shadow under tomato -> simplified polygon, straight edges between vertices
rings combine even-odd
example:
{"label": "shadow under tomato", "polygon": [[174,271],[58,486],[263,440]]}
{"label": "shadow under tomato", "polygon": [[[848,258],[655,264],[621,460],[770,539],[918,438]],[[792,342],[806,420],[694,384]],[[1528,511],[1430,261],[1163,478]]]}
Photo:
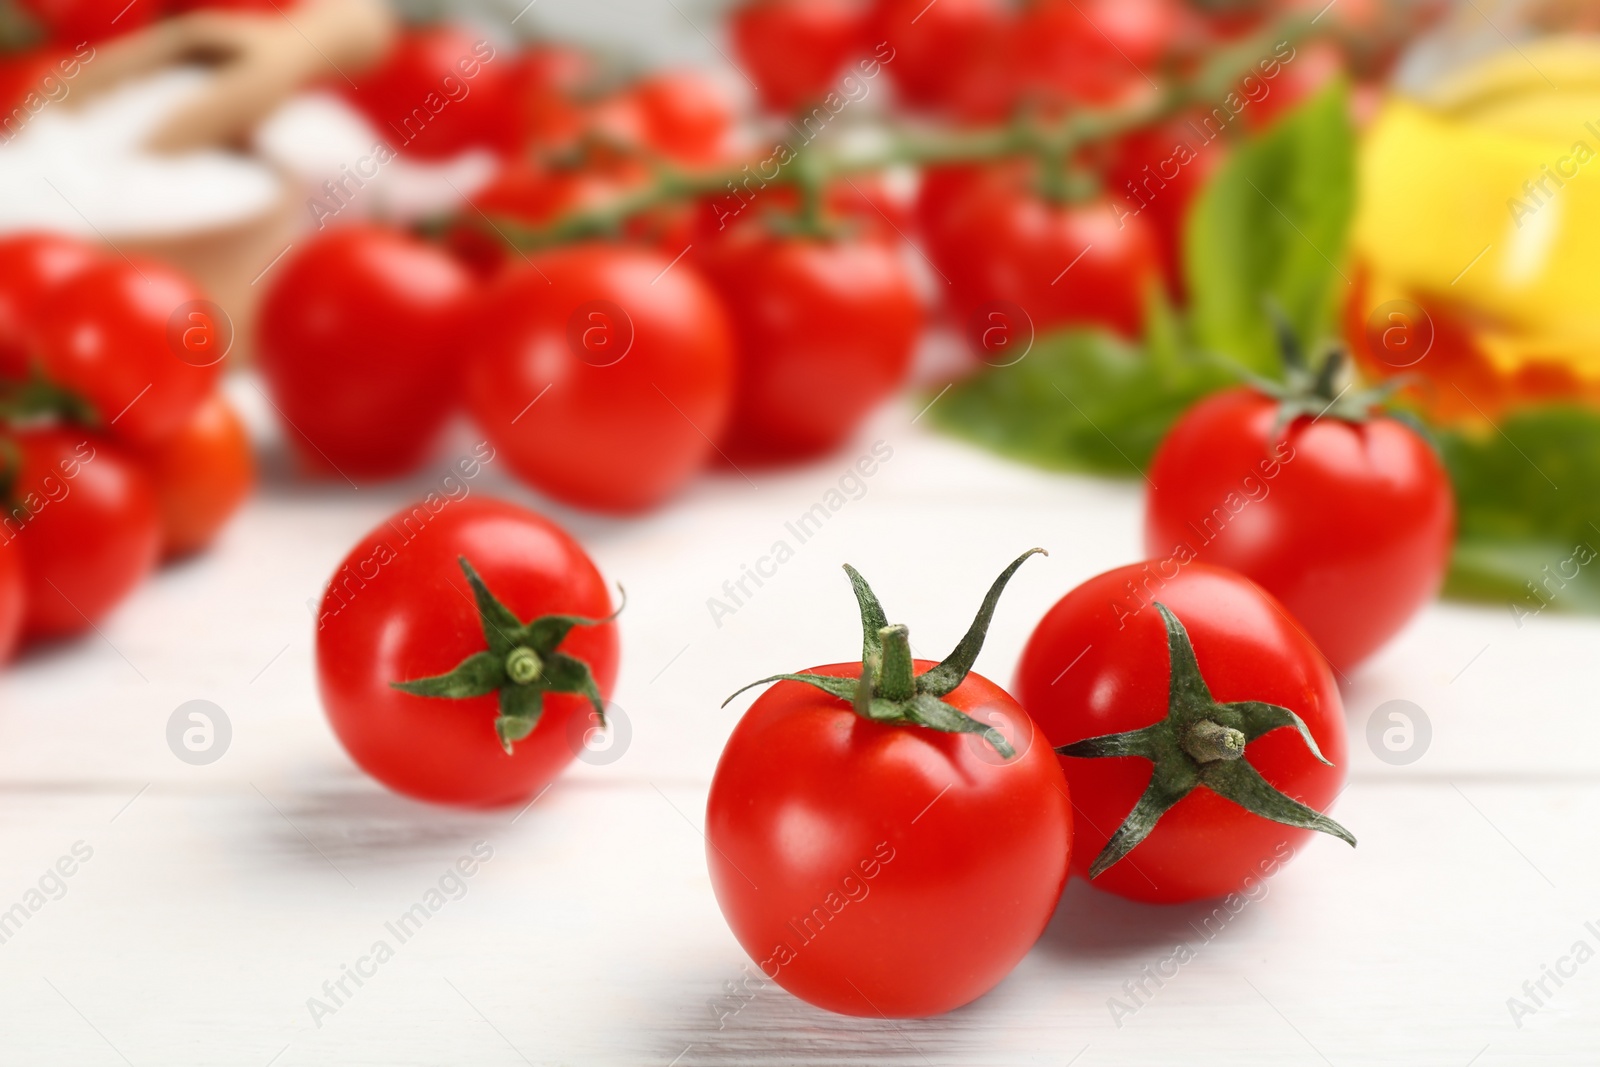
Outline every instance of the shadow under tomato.
{"label": "shadow under tomato", "polygon": [[1255,921],[1253,907],[1247,905],[1230,913],[1220,898],[1172,904],[1153,904],[1129,900],[1093,887],[1075,874],[1069,881],[1063,896],[1035,951],[1077,960],[1116,959],[1210,940],[1220,928],[1246,927]]}

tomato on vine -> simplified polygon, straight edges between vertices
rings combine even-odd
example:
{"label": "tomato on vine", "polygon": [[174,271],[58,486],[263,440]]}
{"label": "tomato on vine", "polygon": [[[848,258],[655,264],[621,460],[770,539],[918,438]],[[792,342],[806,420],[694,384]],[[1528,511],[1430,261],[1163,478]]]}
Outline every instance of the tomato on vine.
{"label": "tomato on vine", "polygon": [[422,800],[482,807],[510,804],[534,796],[577,755],[594,724],[605,725],[605,703],[616,678],[618,647],[615,616],[604,580],[582,548],[554,523],[531,511],[495,499],[428,500],[397,513],[360,540],[333,575],[321,602],[316,639],[317,676],[324,709],[339,740],[356,764],[391,789]]}
{"label": "tomato on vine", "polygon": [[475,147],[491,147],[503,134],[495,125],[511,112],[515,81],[510,60],[499,55],[491,43],[460,27],[443,24],[404,30],[380,65],[362,76],[360,89],[340,86],[345,99],[368,118],[384,140],[404,152],[422,159],[446,159]]}
{"label": "tomato on vine", "polygon": [[1288,380],[1226,391],[1200,402],[1174,424],[1151,462],[1145,526],[1145,551],[1158,558],[1183,554],[1238,571],[1257,582],[1284,604],[1335,667],[1348,671],[1391,639],[1439,590],[1447,570],[1454,537],[1455,502],[1448,474],[1432,446],[1408,424],[1377,412],[1378,396],[1337,387],[1343,355],[1336,353],[1313,375],[1291,333],[1281,330]]}
{"label": "tomato on vine", "polygon": [[733,341],[722,303],[690,264],[650,249],[594,242],[540,252],[511,271],[486,298],[480,313],[481,333],[467,371],[468,404],[475,421],[517,475],[551,497],[576,506],[615,513],[636,512],[660,504],[708,462],[729,415],[734,393]]}
{"label": "tomato on vine", "polygon": [[1019,183],[981,180],[952,208],[944,229],[942,271],[949,281],[954,303],[963,321],[997,303],[1023,307],[1038,332],[1061,326],[1101,326],[1131,337],[1140,334],[1146,300],[1160,278],[1159,251],[1151,223],[1140,216],[1120,213],[1107,197],[1064,203],[1031,191]]}
{"label": "tomato on vine", "polygon": [[1226,895],[1272,875],[1315,830],[1355,844],[1354,836],[1321,812],[1337,797],[1344,779],[1346,740],[1341,701],[1329,665],[1272,596],[1241,575],[1203,563],[1165,560],[1114,569],[1077,586],[1049,610],[1031,635],[1017,668],[1016,696],[1058,753],[1079,815],[1080,848],[1072,858],[1073,869],[1101,889],[1144,902],[1176,902]]}
{"label": "tomato on vine", "polygon": [[27,378],[33,370],[34,334],[40,305],[56,287],[100,260],[102,252],[86,242],[54,233],[28,232],[0,238],[0,380],[18,381]]}
{"label": "tomato on vine", "polygon": [[724,301],[733,325],[739,370],[732,418],[722,443],[731,460],[761,463],[813,456],[839,446],[870,412],[904,382],[923,319],[919,299],[897,246],[873,237],[774,235],[751,225],[712,245],[699,262]]}
{"label": "tomato on vine", "polygon": [[734,10],[729,28],[736,55],[755,83],[764,107],[786,115],[825,98],[852,52],[865,43],[867,9],[863,0],[756,0]]}
{"label": "tomato on vine", "polygon": [[[892,1018],[926,1016],[951,1010],[980,997],[1007,975],[1039,937],[1053,912],[1065,882],[1073,840],[1072,803],[1056,759],[1023,710],[997,685],[972,672],[1003,587],[1035,548],[1012,563],[993,584],[966,635],[941,663],[912,659],[906,626],[892,625],[861,574],[846,566],[858,602],[863,631],[862,659],[764,679],[776,683],[746,710],[724,748],[712,782],[706,814],[707,861],[716,898],[735,936],[768,978],[808,1003],[843,1014]],[[986,899],[1006,902],[977,916],[971,908]]]}

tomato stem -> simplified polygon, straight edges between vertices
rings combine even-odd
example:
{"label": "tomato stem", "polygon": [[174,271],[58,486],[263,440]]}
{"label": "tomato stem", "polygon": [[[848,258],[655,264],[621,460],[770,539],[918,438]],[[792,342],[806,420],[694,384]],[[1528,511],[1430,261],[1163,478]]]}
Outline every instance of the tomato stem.
{"label": "tomato stem", "polygon": [[911,698],[915,692],[915,674],[907,626],[896,624],[878,630],[882,649],[880,667],[875,694],[892,701],[901,701]]}
{"label": "tomato stem", "polygon": [[[800,186],[802,215],[816,212],[821,201],[814,194],[838,178],[900,166],[931,166],[1022,158],[1068,161],[1086,146],[1104,143],[1158,122],[1195,103],[1213,103],[1224,98],[1275,44],[1300,40],[1312,31],[1312,23],[1303,16],[1289,16],[1251,37],[1214,54],[1193,77],[1126,104],[1078,109],[1052,120],[1024,114],[1005,124],[933,133],[890,126],[882,146],[867,151],[827,152],[810,144],[794,154],[793,165],[783,165],[773,177],[762,176],[763,186]],[[503,217],[479,221],[486,233],[521,251],[613,234],[629,219],[670,204],[724,193],[748,180],[749,162],[741,161],[737,166],[690,172],[660,163],[653,181],[600,207],[569,212],[534,228]],[[1075,199],[1089,194],[1079,179],[1065,173],[1054,185],[1060,196]],[[821,224],[813,215],[804,219],[802,226],[816,232]]]}
{"label": "tomato stem", "polygon": [[538,679],[543,671],[543,663],[537,652],[527,646],[519,646],[511,651],[506,660],[506,672],[512,682],[521,685],[526,685]]}
{"label": "tomato stem", "polygon": [[1248,743],[1278,728],[1293,727],[1313,758],[1328,764],[1303,720],[1291,709],[1255,700],[1218,704],[1200,672],[1193,645],[1183,625],[1163,603],[1154,602],[1166,629],[1169,664],[1169,702],[1166,718],[1142,729],[1094,737],[1056,748],[1058,754],[1075,758],[1142,757],[1154,764],[1150,780],[1141,797],[1089,867],[1091,880],[1127,856],[1155,827],[1163,815],[1200,785],[1257,815],[1282,824],[1327,833],[1355,846],[1355,838],[1339,823],[1277,790],[1244,758]]}

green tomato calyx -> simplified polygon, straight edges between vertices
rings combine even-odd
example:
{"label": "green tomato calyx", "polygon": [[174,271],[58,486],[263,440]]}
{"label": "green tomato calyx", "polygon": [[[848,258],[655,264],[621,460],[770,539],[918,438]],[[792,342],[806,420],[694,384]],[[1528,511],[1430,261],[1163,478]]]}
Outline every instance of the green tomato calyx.
{"label": "green tomato calyx", "polygon": [[970,733],[982,736],[1003,758],[1012,759],[1017,752],[999,731],[940,699],[958,687],[969,674],[982,647],[1000,595],[1017,569],[1033,554],[1049,554],[1035,547],[1014,560],[992,584],[973,622],[954,650],[942,661],[919,675],[915,673],[907,626],[889,623],[882,606],[864,578],[852,566],[844,565],[858,602],[863,634],[860,678],[801,673],[776,675],[753,682],[732,694],[723,706],[748,689],[780,680],[805,683],[849,703],[862,718],[884,723],[920,726],[946,733]]}
{"label": "green tomato calyx", "polygon": [[1093,879],[1128,855],[1155,827],[1162,816],[1197,787],[1203,786],[1254,814],[1281,824],[1324,832],[1355,846],[1355,837],[1339,823],[1277,790],[1244,758],[1248,743],[1279,727],[1293,727],[1313,757],[1330,766],[1303,720],[1293,710],[1264,702],[1246,701],[1222,704],[1215,701],[1199,669],[1192,643],[1183,625],[1163,603],[1154,603],[1166,627],[1170,665],[1168,716],[1153,725],[1136,730],[1094,737],[1056,748],[1057,754],[1081,758],[1136,756],[1150,760],[1154,767],[1147,789],[1089,868]]}
{"label": "green tomato calyx", "polygon": [[621,602],[614,613],[599,619],[570,615],[544,615],[523,623],[496,597],[464,556],[457,558],[475,597],[487,650],[469,655],[446,674],[390,683],[393,688],[419,697],[466,699],[497,693],[500,705],[494,728],[506,753],[511,754],[514,743],[530,735],[542,717],[544,696],[554,693],[579,695],[589,700],[602,726],[605,722],[604,702],[587,662],[557,650],[574,627],[603,625],[614,620],[626,604],[626,595],[619,585]]}

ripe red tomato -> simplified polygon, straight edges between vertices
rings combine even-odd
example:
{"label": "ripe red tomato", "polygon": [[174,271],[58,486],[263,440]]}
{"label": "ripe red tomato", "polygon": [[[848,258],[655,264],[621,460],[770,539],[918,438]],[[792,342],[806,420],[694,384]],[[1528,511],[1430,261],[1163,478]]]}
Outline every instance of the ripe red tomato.
{"label": "ripe red tomato", "polygon": [[231,406],[219,392],[208,398],[180,430],[154,446],[138,452],[137,457],[151,480],[161,512],[162,555],[169,559],[193,553],[209,545],[247,496],[256,477],[247,431]]}
{"label": "ripe red tomato", "polygon": [[949,280],[954,303],[963,321],[998,303],[1013,304],[1025,309],[1037,331],[1071,325],[1100,325],[1131,337],[1140,334],[1149,287],[1159,283],[1159,251],[1151,224],[1140,216],[1117,212],[1109,199],[1059,205],[1032,193],[997,182],[981,182],[962,200],[946,225],[942,271]]}
{"label": "ripe red tomato", "polygon": [[[1000,590],[1021,559],[996,583],[964,642],[943,664],[911,659],[904,626],[890,627],[869,588],[850,570],[861,603],[871,695],[868,718],[863,662],[831,664],[782,678],[744,713],[721,755],[710,790],[706,817],[707,859],[716,898],[736,938],[768,978],[812,1005],[850,1015],[891,1018],[936,1015],[977,999],[1004,978],[1042,934],[1064,886],[1073,839],[1072,800],[1049,745],[1011,696],[971,669]],[[953,921],[981,900],[1005,901],[977,922]]]}
{"label": "ripe red tomato", "polygon": [[106,438],[66,426],[17,430],[14,439],[20,453],[20,466],[11,488],[9,519],[4,525],[8,551],[20,552],[26,584],[24,634],[38,639],[66,636],[91,628],[121,602],[155,566],[160,546],[160,521],[154,492],[142,468]]}
{"label": "ripe red tomato", "polygon": [[509,87],[503,100],[504,114],[491,122],[494,143],[509,160],[526,159],[530,153],[569,148],[575,145],[585,126],[584,108],[579,101],[595,85],[596,73],[592,59],[581,50],[557,45],[540,45],[523,50],[510,59]]}
{"label": "ripe red tomato", "polygon": [[127,33],[152,23],[160,13],[159,5],[148,0],[132,3],[127,0],[19,0],[22,6],[43,25],[53,40],[65,46],[97,41],[116,35]]}
{"label": "ripe red tomato", "polygon": [[1184,292],[1183,240],[1190,209],[1203,188],[1228,157],[1229,148],[1213,124],[1208,130],[1204,113],[1187,115],[1138,131],[1122,139],[1113,147],[1106,190],[1119,216],[1127,211],[1147,217],[1159,246],[1164,273],[1171,290],[1181,296]]}
{"label": "ripe red tomato", "polygon": [[[477,806],[508,805],[536,794],[577,755],[616,678],[618,639],[606,583],[581,547],[552,521],[499,500],[434,496],[380,524],[357,544],[333,575],[321,603],[315,649],[319,689],[331,726],[354,762],[389,788],[421,800]],[[467,566],[480,578],[478,589],[467,575]],[[428,682],[455,672],[450,682]]]}
{"label": "ripe red tomato", "polygon": [[306,468],[351,478],[393,477],[414,469],[426,455],[459,398],[459,348],[465,343],[471,279],[448,254],[403,234],[370,224],[331,229],[299,248],[274,269],[260,312],[258,354],[263,375],[287,432]]}
{"label": "ripe red tomato", "polygon": [[48,380],[86,401],[105,433],[135,445],[148,445],[178,430],[213,390],[232,331],[191,279],[157,260],[106,257],[75,272],[51,288],[39,307],[33,336],[40,368]]}
{"label": "ripe red tomato", "polygon": [[971,83],[966,73],[983,66],[986,58],[1010,42],[1011,16],[1002,0],[940,0],[931,4],[923,0],[876,0],[872,11],[869,40],[887,43],[893,50],[891,59],[885,57],[884,66],[905,104],[915,107],[938,108],[958,103],[960,90]]}
{"label": "ripe red tomato", "polygon": [[[523,262],[520,256],[506,245],[506,219],[520,227],[536,228],[569,213],[598,210],[650,178],[645,169],[629,166],[548,166],[524,159],[510,159],[491,182],[463,209],[461,222],[449,232],[448,245],[479,278],[491,278],[512,262]],[[491,228],[483,224],[484,215],[495,224]]]}
{"label": "ripe red tomato", "polygon": [[21,639],[26,609],[26,580],[21,550],[12,546],[12,541],[8,538],[0,547],[0,664],[7,662],[13,655]]}
{"label": "ripe red tomato", "polygon": [[1249,103],[1240,114],[1246,128],[1254,133],[1266,129],[1282,116],[1296,108],[1344,73],[1347,65],[1344,55],[1338,46],[1328,41],[1310,41],[1289,52],[1289,58],[1282,60],[1279,74],[1273,79],[1254,79],[1266,87],[1265,94]]}
{"label": "ripe red tomato", "polygon": [[774,237],[753,226],[713,246],[700,263],[725,303],[734,327],[739,367],[737,397],[722,446],[733,461],[771,462],[812,456],[838,447],[871,411],[898,388],[906,376],[923,319],[915,288],[897,246],[871,238],[810,239]]}
{"label": "ripe red tomato", "polygon": [[852,52],[864,44],[866,9],[861,0],[758,0],[735,9],[729,27],[735,52],[741,66],[755,82],[763,106],[773,111],[788,114],[825,98]]}
{"label": "ripe red tomato", "polygon": [[380,66],[362,75],[358,89],[345,85],[341,90],[346,99],[372,122],[384,140],[402,151],[423,159],[445,159],[474,147],[494,145],[504,134],[496,125],[510,112],[516,80],[511,59],[498,53],[492,44],[467,29],[446,24],[404,30]]}
{"label": "ripe red tomato", "polygon": [[735,116],[733,105],[721,86],[703,74],[692,70],[665,71],[642,79],[623,91],[617,99],[618,106],[633,111],[633,121],[623,120],[620,132],[627,141],[629,130],[636,130],[638,143],[675,162],[692,165],[712,162],[724,154]]}
{"label": "ripe red tomato", "polygon": [[727,419],[734,391],[732,341],[725,313],[711,288],[689,265],[652,250],[592,242],[545,252],[512,271],[489,296],[479,315],[483,330],[468,372],[468,402],[477,424],[520,476],[545,494],[576,506],[611,512],[634,512],[660,503],[705,464]]}
{"label": "ripe red tomato", "polygon": [[1020,53],[1014,57],[1031,92],[1044,99],[1105,105],[1154,88],[1150,80],[1159,73],[1158,65],[1178,32],[1182,19],[1182,7],[1176,0],[1036,0],[1023,11],[1016,36]]}
{"label": "ripe red tomato", "polygon": [[0,239],[0,379],[18,380],[28,376],[33,355],[32,333],[39,306],[56,286],[99,260],[101,254],[95,247],[74,238],[48,233],[22,233]]}
{"label": "ripe red tomato", "polygon": [[[1271,596],[1238,574],[1197,562],[1178,564],[1161,561],[1119,568],[1088,580],[1057,602],[1034,630],[1019,662],[1015,687],[1019,701],[1059,751],[1093,739],[1145,730],[1139,737],[1096,743],[1101,756],[1060,755],[1079,819],[1079,844],[1072,867],[1098,887],[1139,901],[1176,902],[1219,896],[1244,889],[1275,872],[1315,829],[1355,841],[1321,812],[1337,796],[1345,775],[1346,735],[1338,689],[1325,661]],[[1219,740],[1205,735],[1206,721],[1243,735]],[[1295,724],[1302,722],[1326,762],[1319,760]],[[1162,606],[1177,620],[1178,639],[1170,631]],[[1119,847],[1105,852],[1115,832]]]}
{"label": "ripe red tomato", "polygon": [[1279,401],[1251,389],[1235,389],[1207,398],[1177,421],[1151,464],[1145,531],[1146,552],[1161,559],[1182,552],[1253,578],[1283,603],[1336,668],[1349,670],[1384,644],[1438,591],[1447,568],[1454,532],[1454,500],[1448,476],[1433,449],[1407,425],[1384,416],[1357,423],[1336,416],[1299,418],[1278,432]]}

